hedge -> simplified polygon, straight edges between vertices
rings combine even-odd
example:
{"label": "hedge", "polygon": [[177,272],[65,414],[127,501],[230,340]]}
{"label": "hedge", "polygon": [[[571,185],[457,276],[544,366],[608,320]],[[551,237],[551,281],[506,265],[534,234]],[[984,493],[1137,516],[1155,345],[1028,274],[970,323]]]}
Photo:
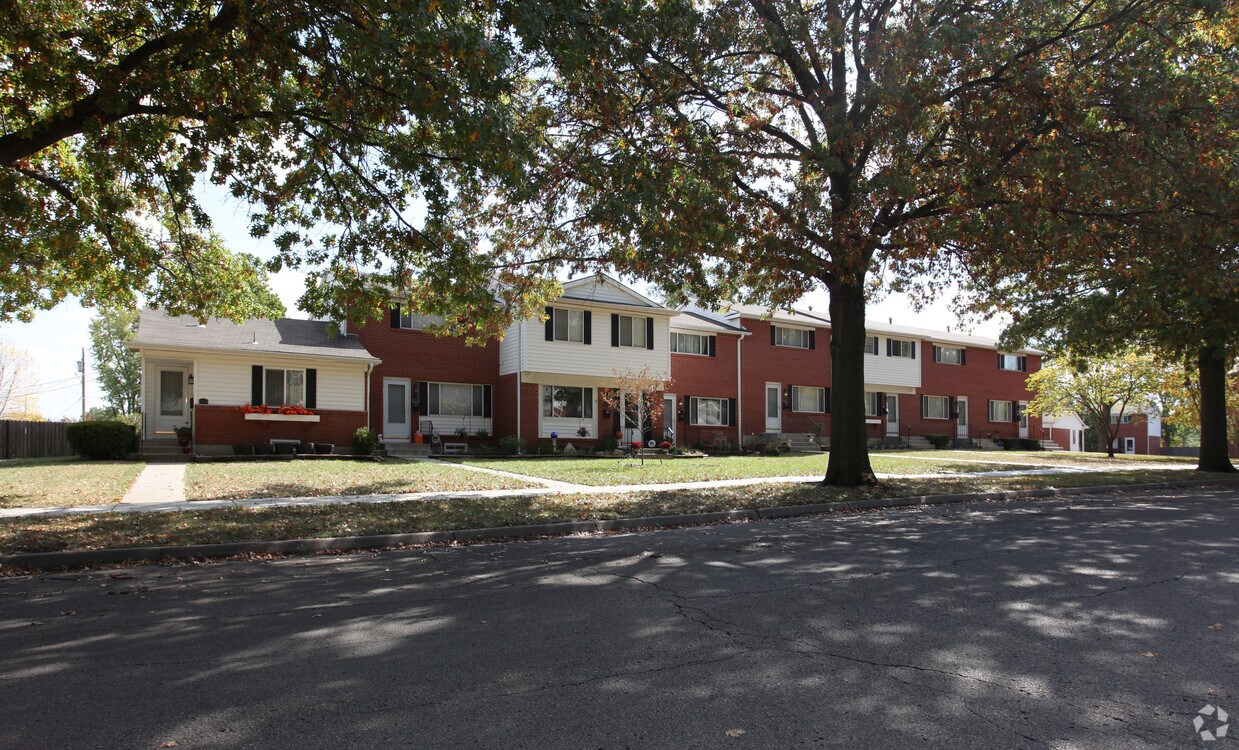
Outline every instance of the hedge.
{"label": "hedge", "polygon": [[66,425],[66,437],[73,450],[84,458],[100,460],[110,460],[123,459],[137,450],[137,433],[134,426],[121,421],[86,421]]}

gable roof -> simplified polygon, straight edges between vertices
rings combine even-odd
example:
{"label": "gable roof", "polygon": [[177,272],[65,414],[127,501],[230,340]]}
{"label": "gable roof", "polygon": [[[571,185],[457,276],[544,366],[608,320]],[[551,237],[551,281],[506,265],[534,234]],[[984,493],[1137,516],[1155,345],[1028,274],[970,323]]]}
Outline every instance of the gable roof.
{"label": "gable roof", "polygon": [[200,351],[216,351],[236,354],[250,352],[311,356],[376,363],[381,363],[354,337],[328,335],[328,322],[284,318],[275,320],[251,319],[238,324],[225,319],[213,318],[201,325],[192,316],[176,317],[159,310],[145,309],[141,311],[137,335],[127,345],[130,349],[139,350],[144,348],[181,349]]}
{"label": "gable roof", "polygon": [[573,279],[562,284],[563,292],[561,298],[569,300],[614,305],[642,307],[661,312],[674,313],[675,311],[663,306],[603,272]]}
{"label": "gable roof", "polygon": [[698,330],[734,334],[742,337],[752,334],[748,330],[727,321],[723,316],[704,310],[690,307],[681,309],[678,314],[670,320],[670,328],[675,329],[681,329]]}

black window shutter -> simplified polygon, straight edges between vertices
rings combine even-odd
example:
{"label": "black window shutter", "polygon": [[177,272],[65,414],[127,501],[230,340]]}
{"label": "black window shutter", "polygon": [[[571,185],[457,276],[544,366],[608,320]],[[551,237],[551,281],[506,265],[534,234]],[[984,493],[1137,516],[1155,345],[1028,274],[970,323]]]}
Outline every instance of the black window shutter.
{"label": "black window shutter", "polygon": [[708,347],[708,356],[712,357],[716,357],[716,336],[709,336],[707,345]]}
{"label": "black window shutter", "polygon": [[727,426],[735,427],[736,423],[736,408],[737,400],[731,397],[728,401],[728,417]]}
{"label": "black window shutter", "polygon": [[966,348],[962,347],[959,350],[959,365],[966,365]]}
{"label": "black window shutter", "polygon": [[1004,359],[1003,355],[999,352],[997,355],[997,364],[999,370],[1003,369]]}
{"label": "black window shutter", "polygon": [[916,360],[916,342],[909,342],[911,346],[911,358]]}
{"label": "black window shutter", "polygon": [[886,356],[893,356],[893,340],[888,338],[886,341],[887,345],[886,350],[887,348]]}
{"label": "black window shutter", "polygon": [[771,345],[777,345],[777,330],[775,326],[771,325],[770,329],[770,333]]}
{"label": "black window shutter", "polygon": [[824,388],[824,412],[828,414],[831,412],[831,388]]}
{"label": "black window shutter", "polygon": [[811,350],[815,349],[815,331],[811,329],[808,333],[808,337],[809,349]]}
{"label": "black window shutter", "polygon": [[696,424],[698,415],[698,402],[695,396],[687,399],[689,405],[688,408],[688,424]]}
{"label": "black window shutter", "polygon": [[400,310],[398,307],[390,309],[390,324],[391,328],[400,328],[400,321],[401,317]]}
{"label": "black window shutter", "polygon": [[949,397],[948,402],[948,410],[947,417],[950,419],[958,419],[957,405],[955,397]]}
{"label": "black window shutter", "polygon": [[654,349],[654,319],[651,317],[646,317],[646,347],[649,351]]}
{"label": "black window shutter", "polygon": [[1012,422],[1019,422],[1019,406],[1018,401],[1012,401],[1011,406]]}
{"label": "black window shutter", "polygon": [[611,313],[611,347],[618,347],[620,344],[620,333],[619,335],[620,318],[619,314]]}
{"label": "black window shutter", "polygon": [[483,417],[488,418],[492,417],[492,396],[493,394],[491,385],[483,385]]}
{"label": "black window shutter", "polygon": [[554,308],[547,306],[545,310],[547,318],[545,322],[545,341],[554,341]]}
{"label": "black window shutter", "polygon": [[263,387],[264,381],[264,371],[262,365],[252,365],[251,405],[259,405],[264,403]]}
{"label": "black window shutter", "polygon": [[927,412],[927,402],[928,396],[923,395],[921,399],[921,417],[922,419],[926,418]]}
{"label": "black window shutter", "polygon": [[1027,371],[1027,356],[1020,356],[1018,360],[1019,371]]}
{"label": "black window shutter", "polygon": [[797,406],[795,399],[795,391],[798,386],[792,385],[788,385],[787,390],[788,411],[794,412],[798,410],[795,407]]}
{"label": "black window shutter", "polygon": [[317,371],[313,368],[307,368],[305,382],[305,406],[308,410],[317,408],[316,394],[317,378]]}
{"label": "black window shutter", "polygon": [[429,383],[426,381],[419,381],[417,384],[417,392],[418,396],[417,413],[422,416],[427,415],[429,398],[428,395],[428,387]]}
{"label": "black window shutter", "polygon": [[592,316],[591,311],[584,311],[583,320],[583,343],[589,346],[592,342]]}

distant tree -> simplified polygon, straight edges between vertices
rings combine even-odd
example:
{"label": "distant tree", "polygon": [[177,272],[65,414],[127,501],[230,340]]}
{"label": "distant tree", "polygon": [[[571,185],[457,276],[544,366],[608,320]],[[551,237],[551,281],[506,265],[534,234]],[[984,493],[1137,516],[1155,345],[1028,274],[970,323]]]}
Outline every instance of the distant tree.
{"label": "distant tree", "polygon": [[0,339],[0,418],[11,419],[27,419],[37,414],[37,382],[34,361],[29,352],[6,341]]}
{"label": "distant tree", "polygon": [[1069,352],[1043,362],[1042,368],[1028,377],[1028,386],[1035,394],[1027,407],[1028,413],[1035,416],[1051,414],[1073,413],[1094,430],[1109,456],[1113,458],[1119,427],[1124,416],[1139,413],[1154,404],[1164,370],[1145,354],[1130,350],[1121,354],[1104,357],[1082,357]]}
{"label": "distant tree", "polygon": [[89,408],[84,416],[84,421],[103,421],[115,419],[116,417],[120,416],[121,412],[109,406],[95,406]]}
{"label": "distant tree", "polygon": [[95,317],[88,324],[91,343],[91,353],[98,383],[107,404],[108,416],[136,413],[141,409],[141,375],[139,354],[126,348],[125,344],[136,336],[139,314],[138,309],[106,306],[99,308]]}

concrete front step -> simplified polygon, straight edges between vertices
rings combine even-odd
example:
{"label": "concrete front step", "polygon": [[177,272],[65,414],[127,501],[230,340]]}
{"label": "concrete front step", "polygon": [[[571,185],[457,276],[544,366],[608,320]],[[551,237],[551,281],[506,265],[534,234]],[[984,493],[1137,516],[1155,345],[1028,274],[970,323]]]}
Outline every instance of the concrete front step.
{"label": "concrete front step", "polygon": [[1062,452],[1064,449],[1057,443],[1052,440],[1042,440],[1041,444],[1044,450],[1052,452]]}
{"label": "concrete front step", "polygon": [[412,443],[383,443],[388,456],[403,458],[410,458],[429,457],[431,454],[431,445],[423,443],[422,444]]}

